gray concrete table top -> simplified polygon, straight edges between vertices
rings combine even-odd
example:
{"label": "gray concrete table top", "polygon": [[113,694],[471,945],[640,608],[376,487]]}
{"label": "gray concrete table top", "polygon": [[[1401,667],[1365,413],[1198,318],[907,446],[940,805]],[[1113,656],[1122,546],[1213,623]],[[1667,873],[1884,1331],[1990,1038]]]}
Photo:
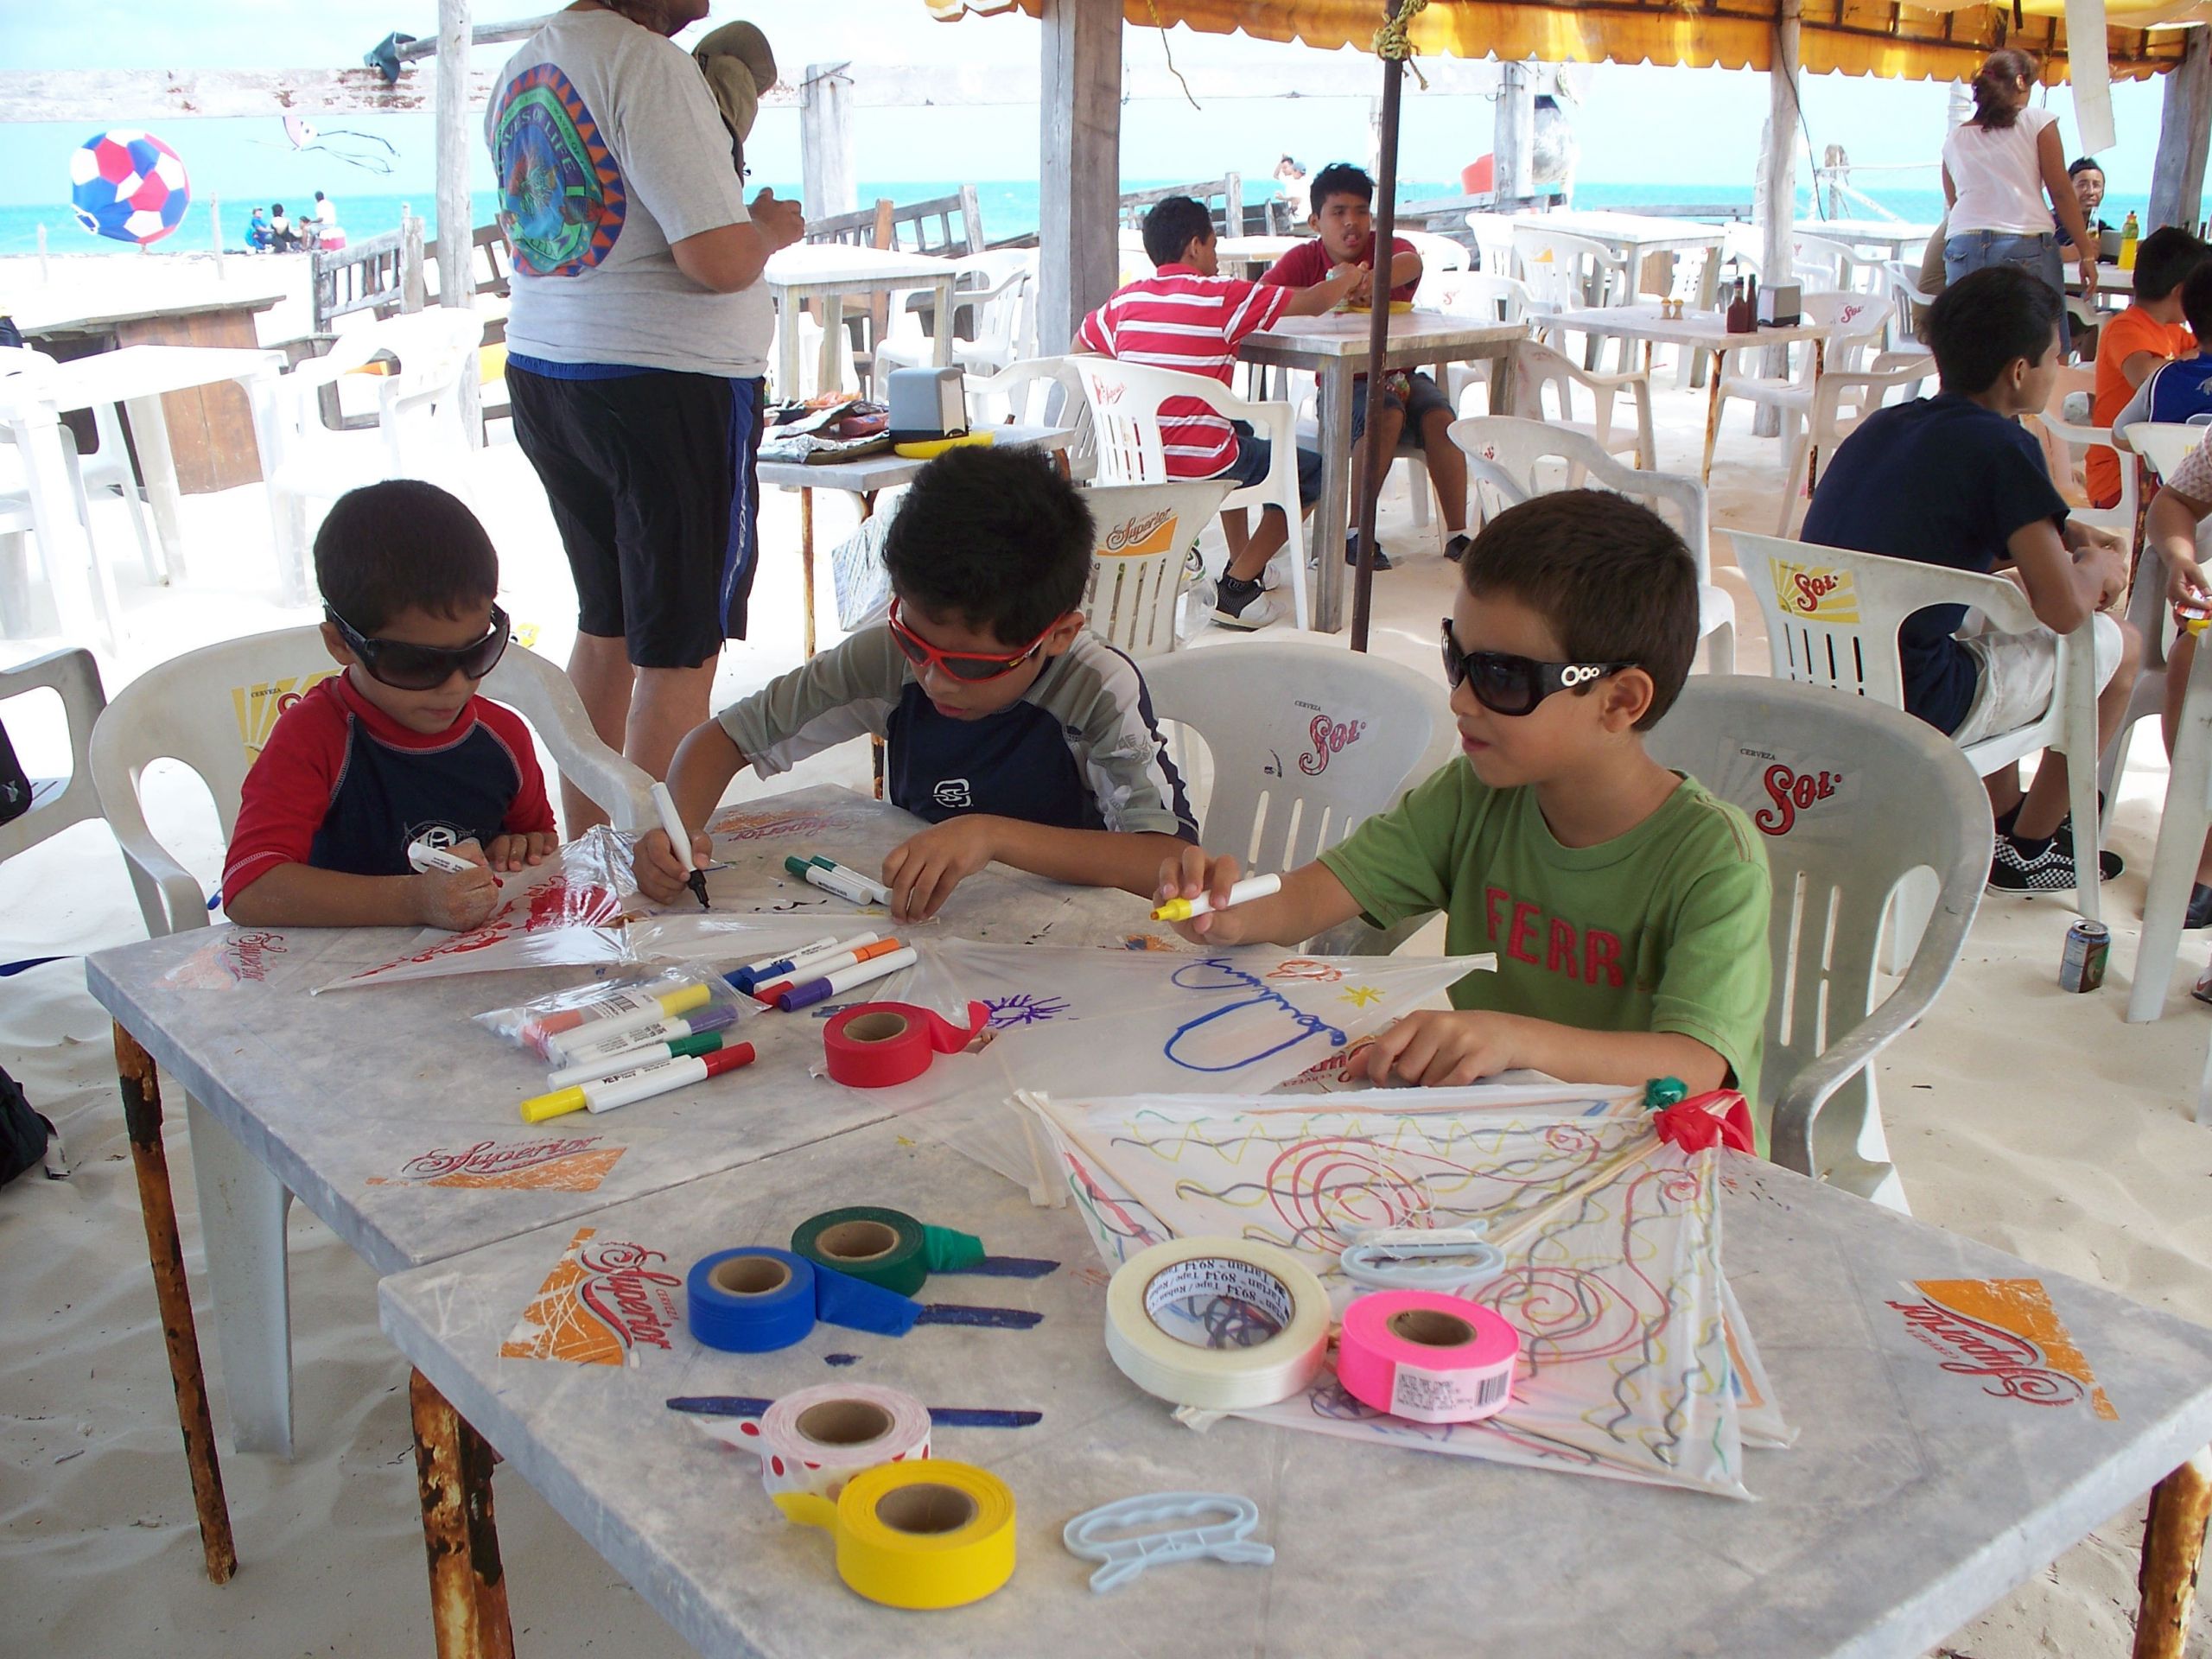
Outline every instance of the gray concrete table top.
{"label": "gray concrete table top", "polygon": [[[1517,1651],[1568,1655],[1915,1655],[2036,1570],[2212,1439],[2212,1333],[1746,1158],[1728,1158],[1725,1261],[1799,1443],[1747,1458],[1752,1503],[1372,1446],[1230,1418],[1193,1433],[1115,1370],[1102,1341],[1107,1277],[1072,1211],[1039,1209],[981,1167],[881,1124],[863,1127],[590,1217],[595,1259],[625,1282],[591,1300],[635,1315],[615,1364],[500,1356],[575,1234],[556,1227],[383,1281],[385,1332],[446,1398],[690,1641],[708,1655],[983,1655]],[[930,1406],[1040,1411],[1026,1428],[938,1427],[931,1452],[990,1468],[1016,1493],[1020,1563],[1008,1586],[965,1610],[919,1614],[879,1608],[839,1584],[827,1534],[787,1523],[760,1491],[756,1463],[664,1404],[671,1396],[764,1396],[842,1379],[901,1388]],[[794,1348],[753,1356],[705,1350],[683,1325],[681,1274],[715,1249],[785,1242],[796,1224],[827,1206],[874,1202],[980,1234],[992,1252],[1058,1260],[1047,1278],[933,1276],[920,1299],[1041,1313],[1028,1331],[927,1324],[895,1340],[821,1325]],[[1077,1512],[1133,1494],[1178,1490],[1239,1493],[1257,1501],[1274,1566],[1170,1566],[1100,1598],[1058,1535]],[[1942,1307],[1916,1281],[2037,1281],[2057,1322],[2034,1341]]]}
{"label": "gray concrete table top", "polygon": [[[883,1103],[809,1076],[822,1051],[818,1021],[764,1014],[741,1027],[760,1054],[753,1065],[699,1086],[603,1115],[572,1114],[532,1128],[520,1122],[518,1103],[546,1090],[547,1063],[474,1025],[473,1015],[591,979],[594,969],[575,967],[429,978],[310,995],[310,989],[401,954],[409,930],[269,930],[232,926],[182,933],[98,953],[86,965],[92,995],[288,1186],[380,1273],[418,1265],[885,1116]],[[730,862],[709,878],[718,913],[759,912],[783,919],[771,948],[887,924],[786,876],[781,861],[791,851],[819,852],[873,873],[920,822],[892,806],[829,785],[753,802],[721,816],[730,832],[717,846]],[[1054,944],[1118,943],[1132,932],[1157,932],[1141,900],[1119,892],[1069,887],[995,866],[963,884],[928,932],[1016,944],[1048,931]]]}

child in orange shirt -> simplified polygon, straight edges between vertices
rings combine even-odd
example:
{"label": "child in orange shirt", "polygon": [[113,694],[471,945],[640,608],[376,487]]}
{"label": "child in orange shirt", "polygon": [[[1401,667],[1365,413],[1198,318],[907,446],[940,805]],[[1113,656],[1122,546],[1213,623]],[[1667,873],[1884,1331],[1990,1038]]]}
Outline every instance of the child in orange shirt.
{"label": "child in orange shirt", "polygon": [[[2167,360],[2195,355],[2197,340],[2184,321],[2179,289],[2187,276],[2212,252],[2205,243],[2177,226],[2158,229],[2139,244],[2134,275],[2134,302],[2102,327],[2097,352],[2091,424],[2108,429],[2147,376]],[[2100,446],[2088,451],[2085,483],[2091,505],[2102,509],[2118,505],[2121,494],[2120,461],[2112,448]]]}

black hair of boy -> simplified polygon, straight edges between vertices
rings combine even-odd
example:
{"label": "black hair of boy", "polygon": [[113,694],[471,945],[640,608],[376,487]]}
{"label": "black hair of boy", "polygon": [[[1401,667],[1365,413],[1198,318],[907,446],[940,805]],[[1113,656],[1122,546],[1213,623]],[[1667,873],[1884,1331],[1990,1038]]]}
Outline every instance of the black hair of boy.
{"label": "black hair of boy", "polygon": [[1211,212],[1200,202],[1188,195],[1175,195],[1163,199],[1147,213],[1142,224],[1142,239],[1147,256],[1156,267],[1180,262],[1191,242],[1211,239],[1214,230]]}
{"label": "black hair of boy", "polygon": [[497,596],[498,556],[488,534],[467,505],[439,486],[419,480],[391,480],[357,488],[339,498],[319,529],[312,550],[317,584],[326,605],[349,626],[368,637],[410,607],[450,620]]}
{"label": "black hair of boy", "polygon": [[937,617],[957,617],[969,627],[985,631],[1012,649],[1027,645],[1083,602],[1095,547],[1095,522],[1080,493],[1041,452],[964,446],[948,451],[923,467],[909,487],[886,537],[884,554],[893,590],[899,598]]}
{"label": "black hair of boy", "polygon": [[1330,164],[1313,177],[1310,188],[1311,208],[1316,215],[1321,213],[1331,198],[1341,195],[1357,196],[1363,203],[1371,205],[1376,191],[1375,181],[1364,170],[1351,163],[1339,162]]}
{"label": "black hair of boy", "polygon": [[[1542,494],[1499,513],[1484,526],[1461,562],[1462,579],[1477,600],[1505,594],[1543,618],[1570,663],[1630,663],[1646,671],[1655,685],[1652,702],[1634,729],[1648,732],[1670,709],[1688,675],[1699,639],[1699,586],[1694,558],[1679,534],[1649,509],[1608,491],[1575,490]],[[1586,683],[1572,693],[1584,696],[1592,688]]]}
{"label": "black hair of boy", "polygon": [[2013,266],[1990,266],[1969,273],[1940,294],[1929,308],[1924,330],[1945,391],[1971,397],[1988,391],[2014,360],[2040,361],[2055,345],[2061,311],[2058,293],[2041,279]]}
{"label": "black hair of boy", "polygon": [[2153,232],[2139,244],[2133,289],[2138,301],[2155,301],[2170,296],[2212,251],[2212,247],[2180,226],[2164,226]]}
{"label": "black hair of boy", "polygon": [[2181,285],[2181,304],[2183,316],[2196,336],[2200,351],[2212,351],[2212,262],[2199,263],[2188,275]]}

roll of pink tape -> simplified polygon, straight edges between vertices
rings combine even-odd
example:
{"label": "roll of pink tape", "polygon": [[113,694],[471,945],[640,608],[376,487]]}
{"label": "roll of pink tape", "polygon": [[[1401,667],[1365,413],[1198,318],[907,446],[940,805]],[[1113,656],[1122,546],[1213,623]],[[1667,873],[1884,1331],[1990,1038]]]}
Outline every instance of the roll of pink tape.
{"label": "roll of pink tape", "polygon": [[1349,1395],[1372,1408],[1411,1421],[1434,1423],[1471,1422],[1494,1414],[1508,1404],[1520,1342],[1516,1329],[1498,1313],[1459,1298],[1428,1291],[1381,1291],[1354,1300],[1343,1318],[1338,1362],[1338,1379]]}

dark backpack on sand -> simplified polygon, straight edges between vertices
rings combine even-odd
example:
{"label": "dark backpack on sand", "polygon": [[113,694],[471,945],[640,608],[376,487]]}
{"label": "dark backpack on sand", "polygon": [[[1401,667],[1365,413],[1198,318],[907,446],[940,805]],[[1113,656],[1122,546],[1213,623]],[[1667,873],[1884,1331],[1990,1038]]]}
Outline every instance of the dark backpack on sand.
{"label": "dark backpack on sand", "polygon": [[29,1168],[43,1164],[48,1179],[65,1179],[68,1173],[64,1147],[52,1122],[31,1108],[22,1089],[4,1069],[0,1069],[0,1185],[3,1185]]}

